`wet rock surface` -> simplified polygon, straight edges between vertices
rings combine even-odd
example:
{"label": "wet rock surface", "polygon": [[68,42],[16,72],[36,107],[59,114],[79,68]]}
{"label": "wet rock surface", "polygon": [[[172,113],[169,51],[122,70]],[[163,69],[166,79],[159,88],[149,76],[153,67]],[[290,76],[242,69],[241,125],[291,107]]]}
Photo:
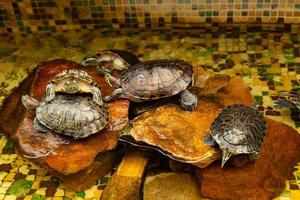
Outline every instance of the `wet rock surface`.
{"label": "wet rock surface", "polygon": [[25,80],[20,85],[6,100],[0,113],[0,129],[7,136],[13,139],[22,155],[43,166],[45,166],[54,173],[64,175],[68,175],[73,174],[85,169],[92,164],[95,157],[100,153],[113,149],[117,145],[118,132],[128,121],[128,115],[129,101],[125,100],[119,100],[109,103],[109,121],[107,127],[99,133],[81,140],[75,140],[69,137],[62,136],[50,131],[43,133],[38,132],[33,128],[32,124],[35,114],[26,110],[21,103],[20,98],[23,94],[28,94],[37,99],[41,99],[45,93],[45,88],[49,80],[56,74],[67,69],[83,69],[95,79],[99,85],[103,96],[111,94],[112,90],[105,82],[104,77],[100,76],[92,69],[84,68],[73,62],[65,60],[55,60],[40,64],[36,70]]}
{"label": "wet rock surface", "polygon": [[248,158],[244,156],[240,156],[232,159],[228,164],[222,168],[220,166],[220,162],[216,162],[204,169],[195,168],[195,171],[199,179],[201,194],[207,197],[215,199],[271,199],[279,195],[285,187],[285,181],[292,177],[292,172],[296,170],[294,167],[300,160],[300,136],[298,132],[292,128],[288,126],[270,119],[267,119],[268,131],[263,144],[260,155],[257,160],[248,160]]}

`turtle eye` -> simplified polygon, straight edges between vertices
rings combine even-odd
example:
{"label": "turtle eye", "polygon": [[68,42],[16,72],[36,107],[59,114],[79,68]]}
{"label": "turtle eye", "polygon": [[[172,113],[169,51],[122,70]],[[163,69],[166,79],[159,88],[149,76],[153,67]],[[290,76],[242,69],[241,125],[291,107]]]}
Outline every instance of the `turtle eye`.
{"label": "turtle eye", "polygon": [[105,69],[110,70],[111,66],[109,62],[106,62],[104,65]]}

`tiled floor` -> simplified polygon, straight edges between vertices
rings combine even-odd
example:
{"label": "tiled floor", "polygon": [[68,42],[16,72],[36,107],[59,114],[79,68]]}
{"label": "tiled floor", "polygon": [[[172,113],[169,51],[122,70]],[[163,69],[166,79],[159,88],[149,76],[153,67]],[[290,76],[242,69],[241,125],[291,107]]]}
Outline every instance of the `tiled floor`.
{"label": "tiled floor", "polygon": [[[143,60],[163,58],[177,58],[182,59],[194,65],[202,65],[207,69],[216,72],[242,76],[248,85],[257,103],[261,104],[260,109],[266,116],[289,125],[300,131],[300,111],[294,110],[273,108],[278,91],[289,91],[300,87],[300,41],[299,36],[285,33],[276,33],[260,32],[235,35],[227,34],[220,35],[204,34],[196,38],[163,34],[157,35],[144,34],[131,36],[109,37],[101,37],[96,33],[91,32],[85,33],[80,33],[67,33],[63,35],[44,36],[44,35],[30,36],[9,41],[0,41],[0,98],[1,102],[20,81],[25,78],[28,74],[39,62],[59,58],[64,58],[80,62],[86,56],[105,49],[123,49],[135,53]],[[93,199],[100,198],[101,190],[107,179],[99,180],[98,184],[86,191],[74,193],[64,188],[58,179],[49,175],[46,171],[16,154],[13,143],[4,136],[0,134],[0,192],[0,199]],[[296,166],[298,170],[294,173],[297,180],[286,181],[286,190],[276,199],[300,199],[300,166]]]}

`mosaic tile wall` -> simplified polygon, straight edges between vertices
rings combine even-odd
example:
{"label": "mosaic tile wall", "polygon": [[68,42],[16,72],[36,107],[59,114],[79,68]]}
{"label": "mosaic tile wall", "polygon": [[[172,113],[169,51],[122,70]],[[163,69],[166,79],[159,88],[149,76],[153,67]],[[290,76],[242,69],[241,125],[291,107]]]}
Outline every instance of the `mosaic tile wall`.
{"label": "mosaic tile wall", "polygon": [[274,23],[282,23],[300,24],[300,0],[66,0],[62,1],[56,0],[0,0],[0,34],[5,37],[11,33],[20,33],[25,34],[35,32],[57,32],[65,30],[98,29],[103,31],[118,30],[123,30],[124,28],[155,29],[176,28],[189,27],[193,28],[214,22],[219,23]]}

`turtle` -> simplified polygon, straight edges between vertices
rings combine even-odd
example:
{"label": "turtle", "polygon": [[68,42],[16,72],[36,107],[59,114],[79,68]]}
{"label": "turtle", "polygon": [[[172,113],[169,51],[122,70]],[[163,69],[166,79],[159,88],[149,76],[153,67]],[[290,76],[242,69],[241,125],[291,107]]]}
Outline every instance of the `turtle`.
{"label": "turtle", "polygon": [[106,68],[102,66],[99,71],[103,73],[115,89],[111,95],[104,98],[105,101],[110,101],[119,98],[126,98],[134,102],[140,102],[151,101],[179,94],[180,96],[181,106],[184,110],[191,111],[197,106],[197,96],[187,90],[187,87],[192,84],[193,76],[193,67],[189,64],[181,60],[153,60],[131,65],[128,69],[123,71],[122,76],[119,78],[112,76]]}
{"label": "turtle", "polygon": [[88,137],[90,135],[97,133],[105,127],[108,121],[108,111],[107,104],[103,103],[101,106],[95,102],[89,95],[73,94],[57,94],[55,98],[51,102],[47,102],[44,98],[40,101],[30,96],[26,95],[22,96],[21,100],[23,105],[30,111],[35,111],[36,115],[34,121],[34,127],[39,131],[43,132],[47,132],[49,129],[61,134],[74,137],[76,139]]}
{"label": "turtle", "polygon": [[52,101],[55,97],[55,94],[59,92],[62,93],[70,94],[83,93],[89,93],[93,95],[93,100],[100,106],[104,105],[103,104],[101,92],[95,80],[86,72],[82,70],[74,69],[70,69],[68,70],[64,70],[61,72],[55,75],[48,83],[46,87],[46,92],[45,101],[48,102]]}
{"label": "turtle", "polygon": [[267,127],[266,122],[262,114],[257,111],[254,106],[248,106],[241,104],[234,104],[224,108],[218,115],[211,125],[210,130],[211,134],[204,138],[205,143],[211,146],[219,145],[219,146],[222,151],[222,162],[221,167],[223,167],[227,161],[232,155],[243,154],[249,154],[252,159],[256,158],[260,151],[261,144],[262,144],[267,131]]}
{"label": "turtle", "polygon": [[278,92],[280,98],[275,101],[275,107],[277,108],[281,108],[285,107],[296,110],[300,110],[300,88],[296,88],[298,89],[293,89],[293,90],[289,92],[285,91],[282,91]]}
{"label": "turtle", "polygon": [[[105,67],[109,73],[113,73],[114,76],[119,78],[120,74],[120,72],[129,68],[130,66],[141,62],[137,56],[127,51],[116,49],[110,49],[112,50],[107,50],[99,52],[92,56],[84,58],[81,64],[86,67],[89,66],[96,66],[98,69],[102,67]],[[106,78],[106,82],[112,87],[113,85]]]}

